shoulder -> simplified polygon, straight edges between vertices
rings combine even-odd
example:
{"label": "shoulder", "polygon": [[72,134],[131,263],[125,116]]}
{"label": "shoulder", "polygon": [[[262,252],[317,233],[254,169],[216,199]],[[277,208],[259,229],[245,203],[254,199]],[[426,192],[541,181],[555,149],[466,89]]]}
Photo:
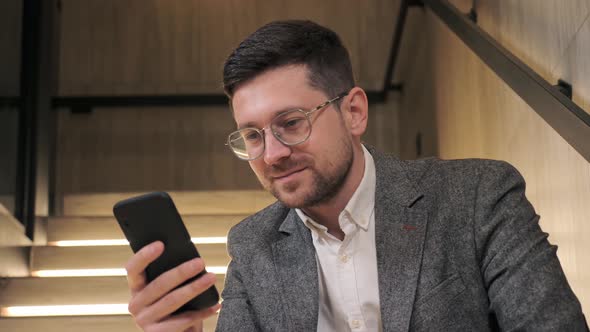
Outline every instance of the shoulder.
{"label": "shoulder", "polygon": [[476,159],[478,158],[445,160],[436,158],[427,158],[425,159],[400,161],[403,168],[407,176],[412,182],[422,186],[432,183],[438,183],[455,184],[465,186],[477,186],[484,182],[524,181],[521,175],[516,168],[506,161],[487,159]]}
{"label": "shoulder", "polygon": [[253,245],[257,243],[267,243],[272,242],[279,232],[279,228],[286,217],[291,210],[278,201],[241,221],[230,229],[228,236],[228,247],[230,248],[244,244]]}
{"label": "shoulder", "polygon": [[414,160],[400,160],[394,156],[372,152],[376,167],[378,182],[384,183],[384,188],[398,194],[411,191],[444,200],[452,197],[457,198],[476,195],[479,191],[490,192],[503,191],[515,186],[524,188],[524,180],[516,168],[504,161],[488,159],[479,159],[475,158],[446,160],[432,157]]}
{"label": "shoulder", "polygon": [[414,160],[401,160],[402,165],[408,172],[410,176],[436,174],[442,174],[449,173],[453,174],[466,172],[471,173],[494,172],[512,172],[516,170],[510,163],[500,160],[474,158],[464,159],[441,159],[434,157]]}
{"label": "shoulder", "polygon": [[402,173],[408,179],[414,183],[418,183],[425,179],[439,177],[469,180],[469,177],[489,176],[502,175],[507,174],[519,177],[520,173],[512,165],[505,161],[489,159],[472,158],[466,159],[441,159],[433,157],[411,160],[402,160],[393,155],[382,153],[369,146],[368,148],[373,157],[377,171],[386,174],[395,174]]}
{"label": "shoulder", "polygon": [[456,214],[458,210],[473,213],[479,211],[486,215],[496,210],[502,205],[502,209],[511,210],[518,208],[528,214],[534,214],[534,210],[526,198],[526,182],[516,168],[509,163],[504,161],[487,159],[474,159],[444,160],[432,158],[428,160],[405,162],[407,173],[418,192],[423,193],[425,201],[442,209],[453,207],[452,212]]}

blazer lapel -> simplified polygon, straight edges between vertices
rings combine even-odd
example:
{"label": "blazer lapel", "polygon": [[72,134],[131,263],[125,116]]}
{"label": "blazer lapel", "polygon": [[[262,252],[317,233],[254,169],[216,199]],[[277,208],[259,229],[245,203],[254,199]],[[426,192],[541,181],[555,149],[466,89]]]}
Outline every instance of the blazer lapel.
{"label": "blazer lapel", "polygon": [[412,205],[422,197],[413,186],[399,160],[383,156],[373,152],[377,176],[375,206],[375,216],[376,244],[381,315],[384,331],[408,331],[420,269],[427,224],[427,213]]}
{"label": "blazer lapel", "polygon": [[279,230],[285,236],[272,245],[273,258],[279,277],[279,282],[282,287],[282,300],[290,321],[287,329],[294,331],[315,331],[317,327],[319,302],[318,276],[316,258],[310,232],[301,221],[294,210],[291,210]]}

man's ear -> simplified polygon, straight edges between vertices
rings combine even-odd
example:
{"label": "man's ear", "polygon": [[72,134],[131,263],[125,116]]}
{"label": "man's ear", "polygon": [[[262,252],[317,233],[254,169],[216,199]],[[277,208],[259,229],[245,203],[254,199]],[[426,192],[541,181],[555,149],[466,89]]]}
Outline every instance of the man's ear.
{"label": "man's ear", "polygon": [[359,137],[363,135],[366,130],[368,121],[368,100],[366,94],[362,88],[358,87],[353,87],[345,98],[347,101],[347,125],[352,135]]}

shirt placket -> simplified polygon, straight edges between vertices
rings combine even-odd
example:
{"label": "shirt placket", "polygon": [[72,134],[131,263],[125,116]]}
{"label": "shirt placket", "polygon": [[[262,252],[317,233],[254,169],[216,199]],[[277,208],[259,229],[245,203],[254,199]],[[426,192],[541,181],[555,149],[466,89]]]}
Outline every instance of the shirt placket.
{"label": "shirt placket", "polygon": [[338,251],[338,267],[339,285],[348,325],[352,331],[366,331],[361,309],[357,285],[357,281],[354,260],[354,241],[352,241],[357,231],[356,225],[352,224],[347,215],[341,226],[345,234],[345,237]]}

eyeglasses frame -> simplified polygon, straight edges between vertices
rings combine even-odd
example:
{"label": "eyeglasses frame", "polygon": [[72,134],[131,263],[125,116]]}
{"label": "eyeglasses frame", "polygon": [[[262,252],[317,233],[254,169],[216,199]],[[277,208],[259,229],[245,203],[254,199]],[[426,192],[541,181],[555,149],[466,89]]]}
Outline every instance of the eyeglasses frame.
{"label": "eyeglasses frame", "polygon": [[[235,154],[238,159],[246,161],[251,161],[255,160],[259,158],[263,155],[266,148],[265,135],[266,130],[270,128],[273,136],[282,144],[286,146],[293,146],[301,144],[308,140],[311,135],[312,129],[312,123],[310,117],[311,114],[322,109],[326,107],[332,103],[344,97],[349,94],[350,90],[339,94],[335,97],[326,101],[312,109],[308,111],[304,111],[303,109],[291,109],[276,115],[270,122],[267,126],[260,129],[253,127],[248,127],[237,130],[229,134],[227,140],[225,144]],[[310,127],[309,132],[305,138],[295,143],[288,143],[282,140],[280,136],[272,130],[271,126],[274,120],[279,117],[290,112],[295,112],[293,111],[298,111],[304,114],[308,122]],[[231,136],[245,129],[249,129],[254,130],[260,134],[263,140],[264,146],[260,154],[253,158],[241,158],[234,150],[231,146],[230,143]]]}

